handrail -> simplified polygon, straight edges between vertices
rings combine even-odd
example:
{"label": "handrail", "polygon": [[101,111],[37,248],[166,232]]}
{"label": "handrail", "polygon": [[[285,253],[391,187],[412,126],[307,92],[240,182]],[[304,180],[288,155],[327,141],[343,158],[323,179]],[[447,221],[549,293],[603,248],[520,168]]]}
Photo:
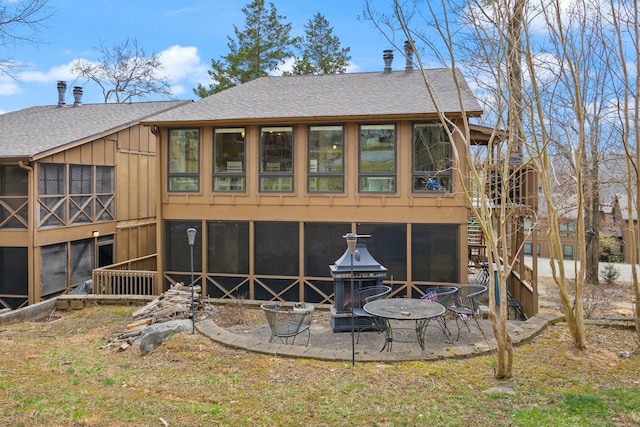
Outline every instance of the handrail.
{"label": "handrail", "polygon": [[157,254],[153,254],[99,268],[92,270],[93,294],[121,295],[125,294],[148,295],[154,295],[158,280],[157,263]]}

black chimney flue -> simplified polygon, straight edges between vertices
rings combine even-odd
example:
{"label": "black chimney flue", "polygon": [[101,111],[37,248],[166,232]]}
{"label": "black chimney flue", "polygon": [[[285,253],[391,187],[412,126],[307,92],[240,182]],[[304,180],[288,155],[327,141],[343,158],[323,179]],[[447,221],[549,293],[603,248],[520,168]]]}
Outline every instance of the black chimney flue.
{"label": "black chimney flue", "polygon": [[391,73],[392,69],[393,54],[393,50],[389,49],[383,51],[384,69],[384,73],[386,74]]}
{"label": "black chimney flue", "polygon": [[73,90],[74,102],[74,107],[79,107],[82,103],[83,88],[79,86],[74,86]]}
{"label": "black chimney flue", "polygon": [[58,97],[58,107],[63,107],[65,104],[65,95],[67,84],[65,81],[58,81],[57,83]]}
{"label": "black chimney flue", "polygon": [[413,71],[413,55],[414,51],[413,46],[411,41],[407,40],[404,44],[404,47],[406,59],[405,73],[406,71],[408,73]]}

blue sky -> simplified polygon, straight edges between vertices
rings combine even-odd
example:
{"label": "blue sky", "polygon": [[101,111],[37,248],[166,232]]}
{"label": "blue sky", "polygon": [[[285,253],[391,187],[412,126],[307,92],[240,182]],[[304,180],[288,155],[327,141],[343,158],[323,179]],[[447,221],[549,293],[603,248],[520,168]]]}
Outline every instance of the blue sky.
{"label": "blue sky", "polygon": [[[102,42],[109,47],[128,39],[137,39],[138,45],[150,53],[160,54],[164,67],[164,73],[169,76],[175,99],[197,99],[191,90],[199,83],[207,84],[211,81],[207,74],[212,58],[218,59],[228,53],[227,36],[234,37],[233,26],[244,29],[245,16],[240,9],[252,0],[48,0],[54,14],[40,31],[40,38],[45,42],[37,46],[23,45],[0,51],[0,57],[22,62],[28,65],[17,71],[17,81],[0,74],[0,113],[40,105],[53,105],[57,103],[56,81],[63,80],[68,82],[67,102],[72,102],[71,87],[78,85],[84,88],[83,103],[103,103],[101,90],[94,83],[75,80],[69,71],[71,62],[80,58],[95,62],[101,55],[94,49]],[[303,35],[305,24],[318,12],[322,13],[333,28],[333,33],[340,39],[342,46],[351,48],[352,63],[349,72],[383,70],[382,50],[392,48],[388,41],[374,29],[371,23],[358,19],[364,8],[364,0],[272,0],[279,13],[292,23],[292,35]],[[405,64],[399,51],[392,68],[403,69]],[[373,0],[374,5],[388,2],[380,0]]]}

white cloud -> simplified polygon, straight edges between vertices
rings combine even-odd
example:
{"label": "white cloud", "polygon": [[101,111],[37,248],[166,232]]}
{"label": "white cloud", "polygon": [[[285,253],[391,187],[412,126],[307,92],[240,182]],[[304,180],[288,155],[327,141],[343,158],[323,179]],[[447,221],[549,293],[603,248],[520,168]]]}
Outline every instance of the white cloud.
{"label": "white cloud", "polygon": [[[164,68],[163,72],[173,84],[174,91],[179,89],[181,83],[187,82],[200,83],[206,83],[210,78],[207,73],[207,67],[201,63],[197,48],[192,46],[186,46],[174,45],[159,53],[159,58]],[[181,92],[173,92],[176,94]]]}
{"label": "white cloud", "polygon": [[9,95],[13,95],[22,93],[22,89],[19,85],[19,82],[10,78],[5,76],[0,76],[0,96]]}
{"label": "white cloud", "polygon": [[18,78],[21,82],[30,83],[48,83],[60,80],[73,80],[74,76],[71,72],[72,65],[77,60],[73,60],[66,64],[53,67],[46,71],[24,71],[19,74]]}

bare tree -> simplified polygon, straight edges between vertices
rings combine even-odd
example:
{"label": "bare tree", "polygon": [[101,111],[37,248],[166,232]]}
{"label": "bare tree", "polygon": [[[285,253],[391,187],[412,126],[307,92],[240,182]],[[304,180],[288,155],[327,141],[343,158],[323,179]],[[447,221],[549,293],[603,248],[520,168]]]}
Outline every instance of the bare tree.
{"label": "bare tree", "polygon": [[[577,259],[587,260],[586,230],[592,227],[598,229],[598,168],[603,141],[610,132],[606,118],[607,104],[611,102],[611,54],[607,51],[611,44],[598,2],[588,0],[579,0],[567,3],[556,0],[505,0],[448,2],[443,9],[435,9],[429,3],[407,0],[396,0],[392,14],[374,14],[367,8],[371,20],[384,23],[378,27],[393,41],[398,30],[425,49],[432,48],[430,58],[438,58],[450,69],[465,65],[472,70],[482,98],[485,102],[485,115],[495,129],[484,157],[471,157],[456,164],[483,166],[478,169],[457,167],[461,182],[467,183],[462,190],[474,215],[478,218],[485,237],[488,261],[500,266],[496,288],[501,294],[494,292],[493,274],[489,287],[491,324],[498,344],[496,377],[510,377],[513,353],[506,326],[505,281],[522,258],[522,224],[507,183],[494,188],[494,195],[483,194],[483,189],[492,188],[491,176],[498,176],[497,182],[508,183],[531,167],[537,172],[547,212],[548,227],[546,233],[550,248],[552,273],[561,295],[563,313],[577,349],[586,349],[583,297],[588,261],[575,264],[576,287],[569,286],[559,223],[556,177],[552,162],[554,148],[564,147],[572,168],[565,176],[575,196]],[[463,110],[461,120],[453,122],[442,113],[439,119],[470,147],[471,141],[467,116]],[[624,117],[638,111],[637,85],[629,79],[623,86],[636,88]],[[637,14],[630,8],[626,16],[635,16],[620,33],[637,34]],[[523,163],[523,169],[509,164],[512,156]],[[631,121],[624,128],[629,135],[638,123]],[[639,63],[637,55],[626,63]],[[507,138],[501,136],[500,128],[505,130]],[[429,91],[437,105],[437,95]],[[638,185],[638,174],[632,177]],[[535,230],[535,211],[532,215]],[[448,16],[455,11],[455,19]]]}
{"label": "bare tree", "polygon": [[[627,170],[625,187],[628,201],[627,214],[629,219],[627,223],[630,240],[632,271],[632,280],[634,293],[636,341],[640,342],[640,288],[636,265],[638,261],[638,224],[634,222],[633,218],[637,218],[640,212],[640,151],[638,147],[638,132],[640,128],[640,85],[638,79],[640,75],[640,25],[639,18],[640,8],[637,0],[621,3],[610,1],[607,10],[610,21],[614,36],[610,39],[604,40],[607,46],[611,46],[614,60],[609,68],[616,91],[617,101],[615,111],[618,125],[616,134],[622,143],[624,150]],[[629,69],[630,64],[635,64],[635,69]]]}
{"label": "bare tree", "polygon": [[[53,13],[47,7],[48,0],[22,0],[18,1],[0,1],[0,44],[4,49],[12,45],[15,49],[19,44],[30,43],[39,44],[41,41],[38,36],[39,31],[45,20],[49,18]],[[11,59],[5,52],[0,57],[0,74],[5,74],[14,77],[12,71],[19,67],[20,63]]]}
{"label": "bare tree", "polygon": [[116,103],[123,103],[130,102],[135,98],[147,99],[149,95],[156,94],[171,96],[171,91],[168,77],[160,74],[162,67],[158,54],[147,54],[143,48],[139,47],[136,39],[131,40],[127,39],[123,42],[115,45],[110,49],[101,42],[100,47],[95,49],[102,55],[98,62],[92,63],[85,60],[80,60],[74,63],[71,71],[80,77],[85,78],[96,83],[101,88],[105,104],[112,100]]}

